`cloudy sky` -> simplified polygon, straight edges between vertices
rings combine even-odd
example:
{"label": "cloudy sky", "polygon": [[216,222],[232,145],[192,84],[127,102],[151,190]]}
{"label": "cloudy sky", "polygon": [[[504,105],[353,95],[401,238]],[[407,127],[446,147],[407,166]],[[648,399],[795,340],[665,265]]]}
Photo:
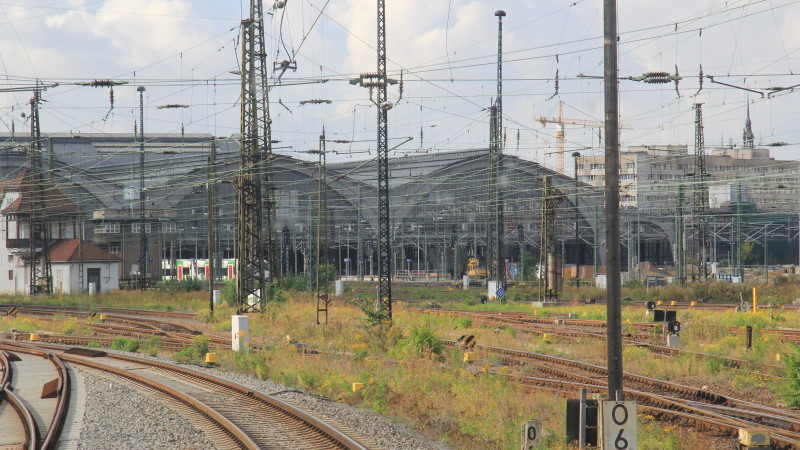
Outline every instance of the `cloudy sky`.
{"label": "cloudy sky", "polygon": [[[225,137],[238,132],[238,79],[229,72],[238,69],[240,22],[247,13],[249,2],[222,0],[0,0],[0,65],[2,89],[29,86],[36,81],[60,84],[45,91],[40,123],[44,132],[104,133],[131,132],[138,117],[137,85],[145,86],[145,130],[154,133],[209,133]],[[387,0],[387,34],[390,77],[403,80],[403,96],[389,115],[391,146],[413,137],[396,151],[407,154],[486,147],[488,110],[496,88],[497,10],[504,9],[504,105],[507,152],[554,166],[555,126],[538,124],[537,117],[554,115],[561,100],[566,118],[601,121],[603,112],[602,76],[602,0],[555,1]],[[620,81],[620,111],[623,124],[622,144],[694,144],[693,103],[703,102],[706,145],[740,144],[746,107],[749,103],[757,142],[790,144],[775,151],[777,157],[795,159],[800,140],[799,91],[774,89],[800,84],[800,10],[800,0],[675,0],[671,1],[627,0],[619,1],[620,77],[635,77],[649,71],[679,72],[680,84],[655,85],[629,80]],[[268,59],[272,62],[296,60],[297,71],[287,70],[270,93],[274,138],[282,141],[275,151],[306,158],[304,151],[315,147],[323,125],[331,138],[353,141],[333,146],[339,158],[368,158],[375,150],[375,112],[366,89],[350,85],[349,79],[376,69],[376,3],[364,0],[287,0],[282,10],[265,1]],[[30,92],[2,92],[1,132],[26,133]],[[597,128],[567,127],[567,152],[601,153]],[[112,109],[108,89],[76,85],[96,78],[129,82],[115,89]],[[700,65],[704,74],[732,87],[699,79]],[[182,109],[158,109],[167,104],[189,105]],[[300,103],[312,99],[331,100],[330,104]],[[389,95],[396,101],[401,92],[395,85]]]}

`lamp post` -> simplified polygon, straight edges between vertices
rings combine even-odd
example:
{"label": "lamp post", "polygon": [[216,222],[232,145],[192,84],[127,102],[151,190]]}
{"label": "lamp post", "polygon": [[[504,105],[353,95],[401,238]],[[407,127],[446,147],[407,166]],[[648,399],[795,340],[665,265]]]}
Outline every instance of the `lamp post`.
{"label": "lamp post", "polygon": [[575,191],[575,244],[574,248],[575,254],[575,281],[576,289],[579,289],[580,285],[580,263],[579,240],[579,228],[578,187],[578,158],[581,156],[579,152],[573,152],[572,155],[574,159]]}

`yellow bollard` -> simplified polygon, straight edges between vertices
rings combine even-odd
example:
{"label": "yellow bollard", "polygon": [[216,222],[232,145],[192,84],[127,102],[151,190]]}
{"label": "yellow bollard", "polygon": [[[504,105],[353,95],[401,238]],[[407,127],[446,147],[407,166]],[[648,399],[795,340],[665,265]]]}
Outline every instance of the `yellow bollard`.
{"label": "yellow bollard", "polygon": [[463,356],[463,362],[472,362],[475,360],[474,353],[472,352],[465,352]]}
{"label": "yellow bollard", "polygon": [[780,353],[777,353],[775,356],[775,360],[778,362],[780,362],[782,357]]}
{"label": "yellow bollard", "polygon": [[32,341],[39,341],[40,339],[40,338],[39,334],[35,334],[31,333],[29,336],[29,340]]}
{"label": "yellow bollard", "polygon": [[216,353],[206,353],[205,358],[205,363],[208,364],[217,364],[218,362],[218,354]]}
{"label": "yellow bollard", "polygon": [[105,314],[101,314],[99,317],[99,319],[101,322],[106,320],[106,318],[107,318]]}
{"label": "yellow bollard", "polygon": [[662,300],[658,300],[656,303],[657,306],[661,306],[663,305],[663,301]]}
{"label": "yellow bollard", "polygon": [[695,307],[697,306],[697,302],[696,301],[692,301],[691,303],[690,301],[690,305],[691,307]]}
{"label": "yellow bollard", "polygon": [[357,382],[353,382],[355,383],[352,383],[352,392],[356,392],[361,390],[364,389],[364,383]]}
{"label": "yellow bollard", "polygon": [[753,287],[752,294],[753,304],[753,308],[752,308],[754,313],[758,312],[758,306],[756,289],[757,288]]}
{"label": "yellow bollard", "polygon": [[678,302],[676,301],[671,301],[670,304],[672,306],[677,306],[678,304]]}

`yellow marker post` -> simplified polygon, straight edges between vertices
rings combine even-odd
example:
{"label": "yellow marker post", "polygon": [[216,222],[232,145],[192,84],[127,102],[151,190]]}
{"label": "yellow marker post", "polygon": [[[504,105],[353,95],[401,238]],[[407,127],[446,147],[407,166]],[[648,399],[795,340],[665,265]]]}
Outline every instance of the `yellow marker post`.
{"label": "yellow marker post", "polygon": [[755,286],[752,291],[753,307],[753,311],[754,313],[758,312],[758,306],[756,289]]}

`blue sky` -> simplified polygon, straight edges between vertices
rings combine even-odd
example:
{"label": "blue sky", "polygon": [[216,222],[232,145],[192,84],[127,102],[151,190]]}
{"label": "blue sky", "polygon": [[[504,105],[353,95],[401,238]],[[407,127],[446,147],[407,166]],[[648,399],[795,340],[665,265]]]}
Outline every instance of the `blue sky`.
{"label": "blue sky", "polygon": [[[146,132],[168,133],[184,131],[228,136],[238,131],[238,80],[230,72],[238,66],[240,22],[247,9],[247,2],[199,0],[66,0],[0,1],[0,58],[3,87],[29,85],[36,78],[61,84],[44,92],[41,121],[43,131],[84,133],[131,132],[138,117],[136,85],[146,85]],[[554,125],[542,126],[534,119],[555,114],[558,101],[563,101],[567,118],[601,121],[603,108],[602,81],[591,76],[602,76],[602,0],[544,1],[388,0],[387,32],[391,77],[404,79],[403,98],[390,113],[390,137],[394,146],[407,137],[414,138],[397,149],[398,154],[454,150],[487,146],[487,109],[494,94],[497,26],[495,10],[504,9],[506,152],[554,166]],[[797,91],[781,91],[770,97],[705,81],[698,95],[700,66],[717,81],[768,93],[770,88],[800,84],[800,29],[800,2],[788,0],[728,1],[673,1],[627,0],[619,2],[620,77],[637,76],[648,71],[666,71],[684,76],[676,93],[674,84],[656,85],[624,80],[620,82],[620,120],[632,127],[622,132],[622,144],[694,144],[693,103],[703,102],[706,144],[740,143],[746,105],[749,101],[757,142],[800,143]],[[271,93],[274,138],[282,141],[277,151],[299,157],[309,157],[301,152],[315,147],[323,124],[332,138],[352,140],[353,144],[335,144],[333,159],[374,157],[375,113],[365,89],[350,85],[347,79],[375,70],[375,2],[360,0],[287,0],[284,8],[272,10],[273,3],[265,1],[264,8],[275,13],[264,18],[269,60],[295,59],[298,70],[286,72]],[[29,92],[1,93],[0,131],[24,133],[28,125],[20,113],[28,109]],[[600,153],[597,129],[567,128],[567,152]],[[114,107],[111,111],[108,89],[75,86],[74,82],[108,78],[130,82],[114,89]],[[779,149],[775,156],[796,159],[796,144]],[[186,109],[157,109],[166,104],[189,104]],[[332,100],[327,105],[300,104],[311,99]],[[327,83],[301,84],[297,82],[329,78]],[[395,86],[389,95],[396,99],[400,92]]]}

